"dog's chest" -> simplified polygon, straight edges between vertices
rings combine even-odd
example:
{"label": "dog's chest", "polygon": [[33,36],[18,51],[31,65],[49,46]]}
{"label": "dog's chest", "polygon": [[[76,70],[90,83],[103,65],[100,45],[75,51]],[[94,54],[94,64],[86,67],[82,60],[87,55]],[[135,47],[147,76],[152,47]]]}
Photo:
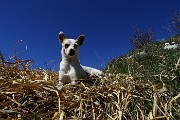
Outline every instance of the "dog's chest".
{"label": "dog's chest", "polygon": [[61,75],[64,76],[62,75],[68,76],[69,79],[74,80],[80,79],[87,78],[87,74],[86,73],[80,64],[74,65],[75,64],[70,64],[62,63],[60,66]]}

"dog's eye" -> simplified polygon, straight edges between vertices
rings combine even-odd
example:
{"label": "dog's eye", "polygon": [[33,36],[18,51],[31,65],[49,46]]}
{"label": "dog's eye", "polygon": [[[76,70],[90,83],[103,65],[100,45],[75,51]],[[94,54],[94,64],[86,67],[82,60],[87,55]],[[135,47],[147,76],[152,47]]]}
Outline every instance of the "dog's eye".
{"label": "dog's eye", "polygon": [[75,50],[78,46],[78,44],[74,44],[74,45]]}
{"label": "dog's eye", "polygon": [[69,46],[69,44],[65,44],[65,48],[68,48]]}

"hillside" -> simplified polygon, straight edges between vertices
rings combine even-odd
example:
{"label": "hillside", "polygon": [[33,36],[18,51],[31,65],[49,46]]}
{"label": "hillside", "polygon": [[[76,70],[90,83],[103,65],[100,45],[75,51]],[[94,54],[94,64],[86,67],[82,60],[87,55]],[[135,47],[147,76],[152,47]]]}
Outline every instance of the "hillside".
{"label": "hillside", "polygon": [[67,84],[62,90],[58,90],[56,87],[58,80],[58,76],[57,72],[48,71],[40,69],[32,70],[31,67],[32,60],[21,60],[15,57],[13,62],[4,59],[2,53],[0,56],[0,119],[7,119],[38,120],[43,119],[64,120],[133,120],[176,120],[180,119],[180,53],[180,49],[172,49],[168,50],[163,48],[166,42],[176,42],[180,43],[179,37],[164,40],[164,41],[147,44],[143,48],[134,50],[125,55],[112,60],[106,67],[104,70],[104,75],[100,78],[92,78],[85,80],[79,80],[79,85],[73,85]]}
{"label": "hillside", "polygon": [[[180,47],[176,49],[164,49],[165,43],[171,43],[176,42],[174,43],[180,44],[180,37],[173,37],[175,38],[170,38],[165,40],[159,41],[158,41],[144,45],[141,49],[135,49],[135,50],[128,53],[127,55],[118,57],[117,59],[113,59],[106,67],[104,71],[116,74],[120,73],[123,74],[127,74],[134,77],[140,77],[145,80],[149,80],[152,82],[156,83],[157,81],[165,83],[168,85],[169,89],[173,91],[172,94],[177,94],[180,90],[179,85],[180,87],[180,73],[179,69],[180,59]],[[160,79],[156,76],[161,76],[161,81],[158,80]]]}
{"label": "hillside", "polygon": [[[136,49],[130,52],[126,55],[125,56],[121,56],[116,59],[111,60],[109,64],[106,66],[104,71],[108,73],[112,73],[116,75],[119,74],[123,74],[128,75],[140,80],[138,84],[142,84],[140,82],[151,83],[154,90],[157,91],[155,90],[162,92],[165,96],[164,96],[166,100],[170,98],[179,94],[180,96],[180,47],[176,49],[164,49],[165,44],[168,43],[173,43],[173,42],[180,45],[180,37],[173,37],[175,38],[170,38],[165,40],[159,41],[158,41],[144,45],[141,49]],[[178,108],[176,109],[180,109],[180,104],[177,104]],[[166,96],[168,96],[166,99],[165,95]],[[180,101],[180,97],[178,100]]]}

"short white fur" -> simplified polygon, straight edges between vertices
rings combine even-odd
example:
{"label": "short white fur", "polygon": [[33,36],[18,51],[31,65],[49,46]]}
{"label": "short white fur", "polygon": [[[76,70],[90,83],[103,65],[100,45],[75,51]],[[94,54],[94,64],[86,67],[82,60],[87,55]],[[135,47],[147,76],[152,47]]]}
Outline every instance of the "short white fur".
{"label": "short white fur", "polygon": [[62,61],[60,62],[59,79],[59,85],[57,86],[61,87],[66,83],[70,83],[75,84],[77,79],[85,79],[92,75],[96,76],[100,76],[102,73],[102,71],[98,70],[97,69],[85,66],[82,66],[79,61],[78,57],[79,51],[80,46],[82,45],[85,38],[85,36],[84,35],[80,35],[77,39],[67,39],[64,33],[62,32],[60,32],[59,35],[59,40],[62,46],[61,53],[62,57]]}

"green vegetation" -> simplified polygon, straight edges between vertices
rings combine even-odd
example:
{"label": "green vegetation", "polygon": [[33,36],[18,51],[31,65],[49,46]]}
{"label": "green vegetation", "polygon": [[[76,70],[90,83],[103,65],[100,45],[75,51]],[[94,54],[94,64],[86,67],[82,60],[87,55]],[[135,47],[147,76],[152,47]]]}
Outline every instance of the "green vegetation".
{"label": "green vegetation", "polygon": [[[129,75],[133,77],[138,77],[146,81],[150,80],[152,82],[155,84],[158,82],[165,83],[169,90],[176,94],[180,91],[180,77],[179,64],[180,64],[178,60],[180,59],[180,49],[164,49],[164,44],[167,42],[175,42],[179,43],[180,41],[180,37],[176,37],[172,38],[169,38],[169,39],[157,42],[153,42],[146,44],[141,48],[140,49],[136,49],[133,51],[124,56],[121,56],[116,59],[114,59],[106,66],[105,71],[111,73],[117,74],[119,73]],[[161,76],[161,80],[159,80],[160,78]]]}
{"label": "green vegetation", "polygon": [[[106,73],[111,73],[115,75],[119,74],[123,74],[127,75],[132,76],[133,80],[131,80],[138,83],[134,85],[134,87],[142,85],[141,90],[137,87],[137,91],[142,94],[141,96],[145,99],[145,93],[149,91],[149,93],[158,93],[158,96],[159,104],[165,103],[167,104],[170,100],[171,99],[177,95],[180,97],[180,49],[164,49],[164,44],[167,42],[173,42],[180,43],[180,37],[173,37],[166,40],[155,42],[148,43],[139,49],[136,49],[133,51],[124,56],[121,56],[116,59],[113,59],[106,67],[104,71],[108,72]],[[148,102],[143,101],[146,103],[144,107],[145,108],[152,108],[153,102],[155,101]],[[140,99],[133,99],[135,100],[131,103],[136,105],[141,102]],[[180,106],[179,102],[177,102],[177,106],[173,108],[179,111],[180,107]],[[151,84],[153,88],[151,91],[148,87],[143,87],[148,84]],[[180,113],[178,112],[177,111],[177,116],[172,119],[180,119]],[[133,108],[129,108],[133,111],[135,111],[135,109]],[[180,101],[180,98],[177,99]],[[137,114],[137,112],[134,113]],[[148,98],[151,99],[153,98]]]}

